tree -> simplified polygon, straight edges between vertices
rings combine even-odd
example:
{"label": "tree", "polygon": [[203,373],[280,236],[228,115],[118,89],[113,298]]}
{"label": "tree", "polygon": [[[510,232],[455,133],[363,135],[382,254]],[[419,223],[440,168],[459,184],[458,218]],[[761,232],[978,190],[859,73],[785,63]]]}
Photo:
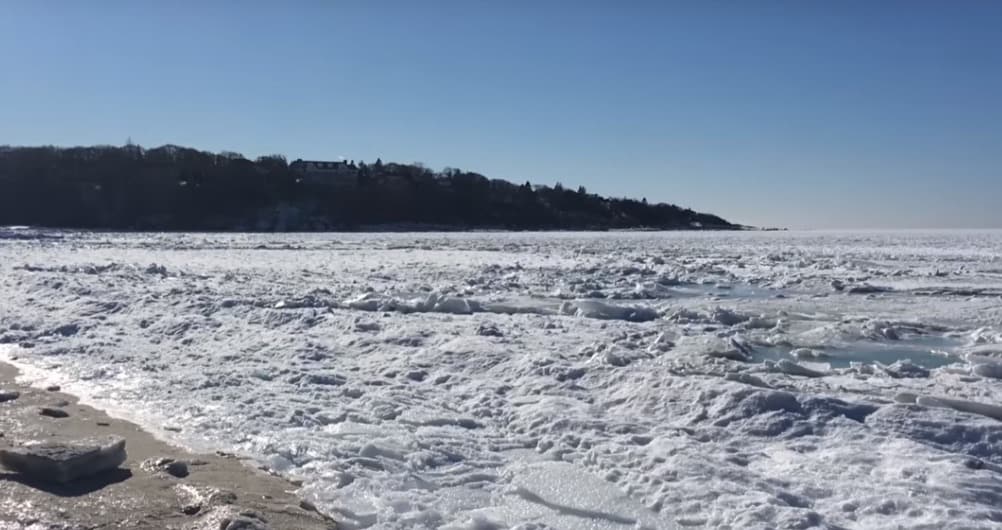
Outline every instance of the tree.
{"label": "tree", "polygon": [[144,151],[137,144],[119,147],[100,146],[65,149],[53,147],[0,147],[0,226],[22,224],[74,228],[181,230],[290,230],[349,229],[367,224],[410,223],[468,228],[501,227],[524,229],[600,229],[633,227],[688,228],[695,222],[705,227],[729,227],[724,219],[667,204],[648,205],[646,200],[610,199],[588,194],[584,186],[568,189],[558,182],[553,187],[533,185],[528,181],[521,185],[454,168],[445,168],[437,176],[421,164],[375,163],[381,170],[378,179],[360,159],[357,170],[348,173],[309,175],[289,165],[284,155],[265,155],[251,161],[232,151],[215,154],[170,144]]}
{"label": "tree", "polygon": [[285,156],[280,154],[273,154],[271,155],[266,155],[258,157],[255,161],[256,165],[264,167],[265,169],[284,168],[289,165]]}

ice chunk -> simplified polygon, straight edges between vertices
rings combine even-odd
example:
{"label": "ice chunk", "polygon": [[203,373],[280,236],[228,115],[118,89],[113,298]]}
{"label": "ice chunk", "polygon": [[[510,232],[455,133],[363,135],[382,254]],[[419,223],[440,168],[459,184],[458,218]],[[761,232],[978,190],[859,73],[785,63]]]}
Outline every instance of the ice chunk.
{"label": "ice chunk", "polygon": [[45,482],[67,483],[77,479],[97,474],[117,467],[126,460],[125,440],[120,438],[99,439],[88,439],[69,442],[36,442],[12,449],[0,450],[0,464],[21,474],[29,479]]}
{"label": "ice chunk", "polygon": [[605,481],[573,464],[562,462],[539,462],[512,465],[506,473],[512,484],[505,502],[500,506],[482,509],[472,514],[473,520],[488,521],[503,528],[522,527],[517,525],[533,523],[532,528],[586,528],[596,530],[643,530],[659,528],[672,528],[647,508],[621,491],[613,484]]}
{"label": "ice chunk", "polygon": [[740,314],[732,310],[719,307],[717,307],[712,310],[711,316],[712,320],[726,326],[732,326],[749,320],[749,316]]}
{"label": "ice chunk", "polygon": [[799,360],[820,360],[829,358],[829,355],[821,351],[808,348],[795,348],[789,354]]}
{"label": "ice chunk", "polygon": [[872,428],[897,433],[915,442],[940,448],[950,453],[964,455],[990,461],[997,464],[1002,463],[1002,424],[987,418],[972,416],[961,418],[957,412],[946,408],[918,409],[913,404],[919,397],[913,394],[901,393],[895,399],[900,405],[884,406],[866,418],[866,424]]}
{"label": "ice chunk", "polygon": [[958,411],[976,414],[1002,421],[1002,406],[995,405],[966,400],[939,397],[925,396],[920,396],[916,399],[916,403],[923,406],[932,407],[950,408]]}
{"label": "ice chunk", "polygon": [[656,319],[659,315],[654,309],[644,306],[620,306],[594,300],[579,300],[565,302],[561,307],[560,313],[567,315],[572,315],[590,318],[613,320],[622,320],[634,322],[643,322]]}
{"label": "ice chunk", "polygon": [[724,375],[725,380],[738,382],[761,388],[771,389],[771,386],[760,378],[751,374],[740,372],[730,372]]}
{"label": "ice chunk", "polygon": [[773,365],[779,371],[789,375],[809,377],[813,378],[827,376],[827,373],[811,369],[786,359],[781,359]]}
{"label": "ice chunk", "polygon": [[655,353],[668,351],[675,346],[675,336],[673,333],[665,332],[660,332],[650,346],[647,349],[649,353]]}
{"label": "ice chunk", "polygon": [[388,297],[374,293],[368,292],[345,301],[344,305],[350,308],[366,311],[372,311],[391,310],[393,301]]}
{"label": "ice chunk", "polygon": [[931,371],[907,360],[899,360],[890,365],[878,365],[882,371],[894,378],[924,378],[929,377]]}
{"label": "ice chunk", "polygon": [[973,365],[971,372],[975,374],[984,377],[995,379],[1002,379],[1002,363],[988,362]]}
{"label": "ice chunk", "polygon": [[[855,285],[848,288],[847,292],[850,294],[873,294],[890,292],[894,289],[887,287],[877,286],[865,283],[861,284]],[[839,291],[843,289],[835,289]]]}
{"label": "ice chunk", "polygon": [[707,357],[714,358],[722,358],[742,362],[750,362],[752,359],[750,347],[739,339],[732,337],[726,340],[718,337],[681,337],[679,350],[689,350]]}
{"label": "ice chunk", "polygon": [[435,312],[455,314],[472,314],[477,307],[469,301],[463,298],[450,296],[442,296],[433,294],[426,300],[426,305],[431,311]]}

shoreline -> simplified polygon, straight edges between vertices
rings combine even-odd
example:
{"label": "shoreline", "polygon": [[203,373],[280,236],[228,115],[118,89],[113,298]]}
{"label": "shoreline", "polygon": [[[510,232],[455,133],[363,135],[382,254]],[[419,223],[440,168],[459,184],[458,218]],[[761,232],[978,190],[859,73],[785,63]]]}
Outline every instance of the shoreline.
{"label": "shoreline", "polygon": [[194,229],[81,227],[33,225],[0,225],[0,229],[6,229],[10,232],[26,231],[30,232],[51,231],[94,233],[263,233],[285,234],[308,233],[500,233],[556,233],[573,232],[596,233],[637,232],[679,232],[788,231],[788,228],[759,227],[736,224],[732,226],[713,225],[696,227],[692,226],[678,226],[664,227],[650,226],[558,228],[548,227],[516,228],[497,226],[434,226],[412,225],[389,226],[385,225],[369,225],[311,230],[266,230],[233,228],[229,229]]}
{"label": "shoreline", "polygon": [[[336,528],[335,522],[295,495],[298,485],[284,478],[253,468],[243,459],[227,453],[201,454],[169,444],[131,422],[109,416],[106,412],[80,403],[76,396],[56,390],[43,389],[16,381],[21,370],[11,364],[0,361],[0,390],[18,392],[19,398],[0,404],[0,448],[8,448],[30,441],[70,441],[90,438],[121,437],[126,441],[127,460],[118,469],[63,485],[35,483],[0,467],[0,529],[61,530],[91,528],[214,530],[222,528],[327,530]],[[151,464],[159,458],[185,463],[189,474],[179,478]],[[56,407],[69,414],[64,419],[39,415],[41,407]]]}

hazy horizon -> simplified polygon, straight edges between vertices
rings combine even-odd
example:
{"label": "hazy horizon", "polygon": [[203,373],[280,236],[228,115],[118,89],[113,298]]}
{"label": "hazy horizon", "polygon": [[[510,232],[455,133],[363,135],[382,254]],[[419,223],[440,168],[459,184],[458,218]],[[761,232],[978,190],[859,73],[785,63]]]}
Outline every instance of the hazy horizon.
{"label": "hazy horizon", "polygon": [[398,2],[302,2],[291,6],[233,2],[156,4],[109,1],[98,4],[6,2],[0,26],[5,82],[0,84],[0,144],[69,146],[133,142],[149,147],[170,143],[211,151],[232,150],[250,157],[274,153],[306,159],[420,162],[432,168],[456,167],[511,181],[586,187],[592,193],[669,202],[747,225],[796,229],[1002,228],[1002,103],[1002,4],[945,2],[696,4],[568,2],[490,4],[443,1],[414,5]]}

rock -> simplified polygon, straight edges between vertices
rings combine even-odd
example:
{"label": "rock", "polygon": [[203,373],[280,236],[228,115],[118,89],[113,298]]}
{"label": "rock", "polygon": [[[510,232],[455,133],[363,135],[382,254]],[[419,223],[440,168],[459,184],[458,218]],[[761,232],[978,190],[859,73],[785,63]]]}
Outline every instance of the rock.
{"label": "rock", "polygon": [[144,470],[153,473],[158,472],[162,472],[178,478],[183,478],[189,476],[189,471],[187,463],[179,461],[166,457],[147,459],[139,466]]}
{"label": "rock", "polygon": [[47,387],[46,386],[46,390],[50,392],[58,392],[62,389],[59,385],[52,385]]}
{"label": "rock", "polygon": [[20,393],[16,391],[0,391],[0,403],[16,400],[20,397]]}
{"label": "rock", "polygon": [[125,440],[116,436],[102,439],[86,439],[70,442],[35,442],[23,446],[0,451],[0,463],[30,479],[45,482],[67,483],[77,479],[95,475],[119,467],[126,459]]}
{"label": "rock", "polygon": [[179,478],[183,478],[189,476],[189,472],[187,464],[183,462],[173,462],[168,464],[165,470],[169,474],[175,477]]}
{"label": "rock", "polygon": [[167,463],[173,462],[173,459],[165,457],[160,458],[152,458],[145,460],[140,464],[140,468],[145,471],[150,472],[155,472],[160,470],[165,467]]}
{"label": "rock", "polygon": [[54,418],[64,418],[69,417],[69,413],[59,408],[44,407],[39,410],[40,415],[49,417]]}
{"label": "rock", "polygon": [[223,519],[220,523],[219,530],[268,530],[269,526],[258,516],[252,513],[241,513],[240,515]]}
{"label": "rock", "polygon": [[[190,515],[209,511],[213,506],[228,505],[234,504],[237,500],[235,493],[210,487],[198,487],[183,483],[175,483],[174,490],[178,499],[178,503],[182,512]],[[228,509],[226,513],[232,513]],[[149,462],[147,461],[144,466]]]}

